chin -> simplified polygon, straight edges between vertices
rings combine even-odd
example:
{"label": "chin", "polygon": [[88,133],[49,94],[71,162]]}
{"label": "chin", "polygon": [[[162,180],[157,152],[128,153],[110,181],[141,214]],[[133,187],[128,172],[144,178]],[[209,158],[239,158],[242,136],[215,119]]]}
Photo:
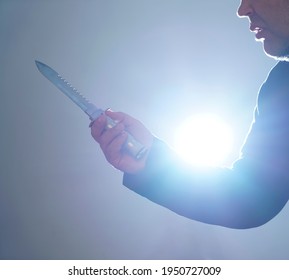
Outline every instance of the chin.
{"label": "chin", "polygon": [[264,51],[268,56],[280,61],[289,61],[289,47],[286,48],[278,46],[273,44],[267,43],[264,41]]}
{"label": "chin", "polygon": [[282,56],[275,58],[280,61],[284,61],[289,62],[289,56]]}

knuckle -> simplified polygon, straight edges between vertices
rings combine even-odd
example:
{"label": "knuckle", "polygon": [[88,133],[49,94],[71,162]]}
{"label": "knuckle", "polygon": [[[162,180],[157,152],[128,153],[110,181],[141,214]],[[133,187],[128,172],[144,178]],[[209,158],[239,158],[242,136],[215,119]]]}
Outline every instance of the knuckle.
{"label": "knuckle", "polygon": [[101,132],[100,131],[95,129],[91,129],[91,134],[94,139],[98,142],[100,142],[101,138]]}

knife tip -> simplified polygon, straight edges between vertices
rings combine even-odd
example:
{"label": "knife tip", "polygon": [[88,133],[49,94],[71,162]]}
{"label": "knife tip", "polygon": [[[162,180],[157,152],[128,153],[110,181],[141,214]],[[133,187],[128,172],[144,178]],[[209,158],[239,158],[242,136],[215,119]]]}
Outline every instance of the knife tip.
{"label": "knife tip", "polygon": [[39,71],[42,72],[43,69],[48,68],[47,65],[46,65],[43,63],[37,60],[35,60],[35,63]]}
{"label": "knife tip", "polygon": [[41,61],[35,60],[35,63],[37,67],[41,65],[42,64],[44,63],[39,62]]}

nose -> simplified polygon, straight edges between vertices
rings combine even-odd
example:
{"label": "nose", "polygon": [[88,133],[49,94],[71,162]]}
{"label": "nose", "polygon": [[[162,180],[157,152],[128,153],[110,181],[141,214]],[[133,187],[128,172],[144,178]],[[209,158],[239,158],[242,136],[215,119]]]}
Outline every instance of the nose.
{"label": "nose", "polygon": [[253,12],[252,1],[250,0],[241,0],[240,6],[239,7],[237,13],[239,17],[243,17],[250,16]]}

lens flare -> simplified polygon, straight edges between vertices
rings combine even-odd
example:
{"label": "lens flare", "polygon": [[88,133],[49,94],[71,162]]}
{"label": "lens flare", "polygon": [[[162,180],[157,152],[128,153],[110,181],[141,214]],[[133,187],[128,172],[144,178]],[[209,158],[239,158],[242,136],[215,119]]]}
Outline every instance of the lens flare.
{"label": "lens flare", "polygon": [[232,136],[229,128],[221,119],[214,115],[200,115],[198,116],[193,116],[185,120],[176,131],[175,138],[175,143],[174,147],[181,157],[182,157],[188,162],[194,165],[207,166],[214,166],[222,164],[232,147]]}

